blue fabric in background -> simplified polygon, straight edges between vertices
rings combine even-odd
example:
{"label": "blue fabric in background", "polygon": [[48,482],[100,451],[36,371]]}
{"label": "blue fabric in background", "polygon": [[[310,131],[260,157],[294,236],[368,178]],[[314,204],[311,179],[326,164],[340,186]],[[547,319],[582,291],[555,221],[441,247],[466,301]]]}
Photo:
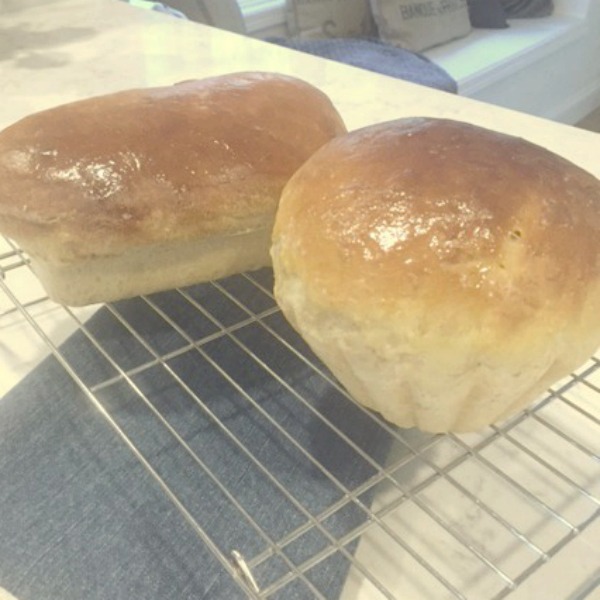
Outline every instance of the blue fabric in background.
{"label": "blue fabric in background", "polygon": [[[365,484],[378,471],[366,457],[382,463],[391,443],[377,422],[348,402],[341,393],[285,344],[309,353],[278,312],[268,313],[273,300],[243,279],[222,282],[247,304],[235,303],[208,284],[188,289],[186,298],[175,291],[151,296],[151,305],[138,298],[100,309],[85,326],[96,342],[79,330],[60,349],[73,372],[88,386],[97,386],[95,396],[225,556],[237,549],[247,560],[264,555],[252,572],[263,589],[324,548],[364,524],[371,493]],[[49,358],[0,401],[0,584],[20,600],[231,599],[246,597],[243,591],[79,386],[54,356]],[[347,557],[337,551],[271,597],[283,600],[314,597],[310,585],[332,600],[340,594],[349,566]],[[219,328],[242,322],[244,315],[265,310],[268,330],[252,319],[226,334]],[[367,489],[360,497],[363,506],[345,500],[345,490]],[[286,561],[279,555],[268,556],[272,543],[283,541]],[[352,535],[344,549],[351,554],[357,545]],[[117,376],[119,368],[132,371],[129,379]],[[209,318],[189,302],[201,302]],[[157,307],[172,320],[170,324],[156,312]],[[167,356],[164,362],[153,360],[154,355]],[[311,455],[328,473],[310,460]]]}
{"label": "blue fabric in background", "polygon": [[457,83],[447,72],[423,55],[376,40],[347,38],[313,39],[270,37],[266,41],[285,47],[400,79],[414,83],[453,93],[457,93]]}

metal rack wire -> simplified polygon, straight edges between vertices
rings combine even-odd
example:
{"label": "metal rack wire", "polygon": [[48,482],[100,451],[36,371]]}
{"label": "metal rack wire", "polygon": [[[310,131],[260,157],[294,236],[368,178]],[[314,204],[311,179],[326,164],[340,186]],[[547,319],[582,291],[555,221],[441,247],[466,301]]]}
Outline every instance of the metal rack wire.
{"label": "metal rack wire", "polygon": [[[436,436],[396,429],[354,402],[285,322],[272,297],[269,269],[192,287],[102,306],[90,320],[87,312],[57,306],[45,297],[20,250],[0,237],[0,329],[17,321],[60,363],[152,477],[229,575],[238,582],[241,598],[331,598],[332,573],[341,581],[336,598],[504,599],[600,517],[600,359],[595,357],[529,409],[507,422],[476,434]],[[79,352],[67,353],[52,325],[59,319],[68,324],[72,336],[78,336]],[[79,368],[81,355],[99,365],[93,376]],[[180,468],[188,473],[186,486],[172,479],[172,473]],[[214,529],[214,518],[230,520],[236,527]],[[152,436],[139,424],[152,423]],[[596,589],[590,584],[579,598]],[[218,514],[205,503],[220,507]]]}

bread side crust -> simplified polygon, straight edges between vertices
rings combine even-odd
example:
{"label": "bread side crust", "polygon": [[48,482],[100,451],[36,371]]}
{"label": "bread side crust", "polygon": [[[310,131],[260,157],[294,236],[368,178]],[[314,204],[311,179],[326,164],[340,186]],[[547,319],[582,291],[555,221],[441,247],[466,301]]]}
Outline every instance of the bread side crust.
{"label": "bread side crust", "polygon": [[[456,334],[451,338],[450,329],[439,328],[443,321],[428,322],[426,305],[417,310],[407,305],[405,312],[399,311],[395,319],[374,317],[367,322],[313,301],[309,284],[279,271],[276,257],[275,296],[285,315],[315,353],[332,372],[355,400],[375,411],[397,426],[435,433],[476,431],[513,415],[533,402],[554,383],[570,374],[597,350],[600,332],[597,316],[600,312],[600,283],[593,288],[580,312],[551,332],[546,329],[555,318],[550,308],[514,332],[507,332],[505,345],[476,344],[460,336],[460,324],[454,323]],[[448,322],[458,316],[450,307],[446,313]],[[470,315],[462,313],[457,317],[467,324]],[[413,330],[418,330],[419,339],[415,342]]]}
{"label": "bread side crust", "polygon": [[32,268],[51,298],[59,303],[71,306],[82,306],[93,303],[108,302],[194,284],[199,282],[218,279],[237,273],[253,270],[270,265],[269,249],[271,229],[267,226],[261,229],[236,235],[194,239],[181,242],[160,243],[132,249],[122,254],[109,256],[100,256],[72,262],[50,262],[41,257],[31,256]]}

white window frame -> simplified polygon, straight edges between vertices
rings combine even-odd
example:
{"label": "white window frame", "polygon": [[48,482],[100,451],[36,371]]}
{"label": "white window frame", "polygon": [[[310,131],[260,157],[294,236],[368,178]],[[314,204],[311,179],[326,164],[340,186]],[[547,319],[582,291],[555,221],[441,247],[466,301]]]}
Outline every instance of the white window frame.
{"label": "white window frame", "polygon": [[278,26],[285,22],[285,15],[284,10],[285,0],[238,0],[238,3],[243,13],[247,29],[250,33],[271,27]]}

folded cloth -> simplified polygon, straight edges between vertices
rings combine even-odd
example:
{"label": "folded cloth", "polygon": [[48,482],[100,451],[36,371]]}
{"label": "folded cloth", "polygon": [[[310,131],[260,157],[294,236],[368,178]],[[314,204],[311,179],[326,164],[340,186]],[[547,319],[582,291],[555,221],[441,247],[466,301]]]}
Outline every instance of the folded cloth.
{"label": "folded cloth", "polygon": [[323,39],[311,39],[272,37],[268,37],[265,41],[314,55],[411,82],[453,93],[457,93],[457,83],[446,71],[424,56],[405,49],[386,44],[378,40],[355,39],[345,38]]}
{"label": "folded cloth", "polygon": [[[152,305],[138,298],[102,308],[60,348],[61,359],[51,355],[0,401],[0,585],[21,600],[224,599],[246,598],[246,594],[210,546],[229,558],[235,549],[249,562],[255,558],[253,574],[263,589],[332,543],[326,532],[339,539],[367,522],[367,513],[358,504],[348,501],[344,490],[361,490],[361,503],[370,502],[368,482],[377,471],[365,455],[383,463],[391,443],[374,420],[351,405],[340,411],[346,400],[337,390],[280,341],[284,337],[301,345],[278,312],[268,316],[271,331],[252,320],[228,333],[215,333],[213,324],[177,292],[155,294]],[[349,567],[348,554],[338,551],[269,598],[306,598],[311,585],[332,600],[340,594]],[[241,308],[216,302],[209,284],[191,288],[189,294],[213,304],[222,321],[236,321]],[[122,439],[118,426],[200,527],[194,528],[153,476]],[[350,445],[313,412],[319,411],[355,441]],[[180,322],[187,334],[204,339],[191,345],[171,323]],[[344,549],[351,554],[357,542],[351,534]],[[282,545],[285,557],[272,552],[274,541]],[[301,452],[304,447],[326,472]],[[265,377],[265,363],[278,377]],[[170,322],[149,307],[159,306]],[[307,396],[309,405],[299,402],[296,394]],[[169,356],[158,360],[151,354],[156,351]]]}

